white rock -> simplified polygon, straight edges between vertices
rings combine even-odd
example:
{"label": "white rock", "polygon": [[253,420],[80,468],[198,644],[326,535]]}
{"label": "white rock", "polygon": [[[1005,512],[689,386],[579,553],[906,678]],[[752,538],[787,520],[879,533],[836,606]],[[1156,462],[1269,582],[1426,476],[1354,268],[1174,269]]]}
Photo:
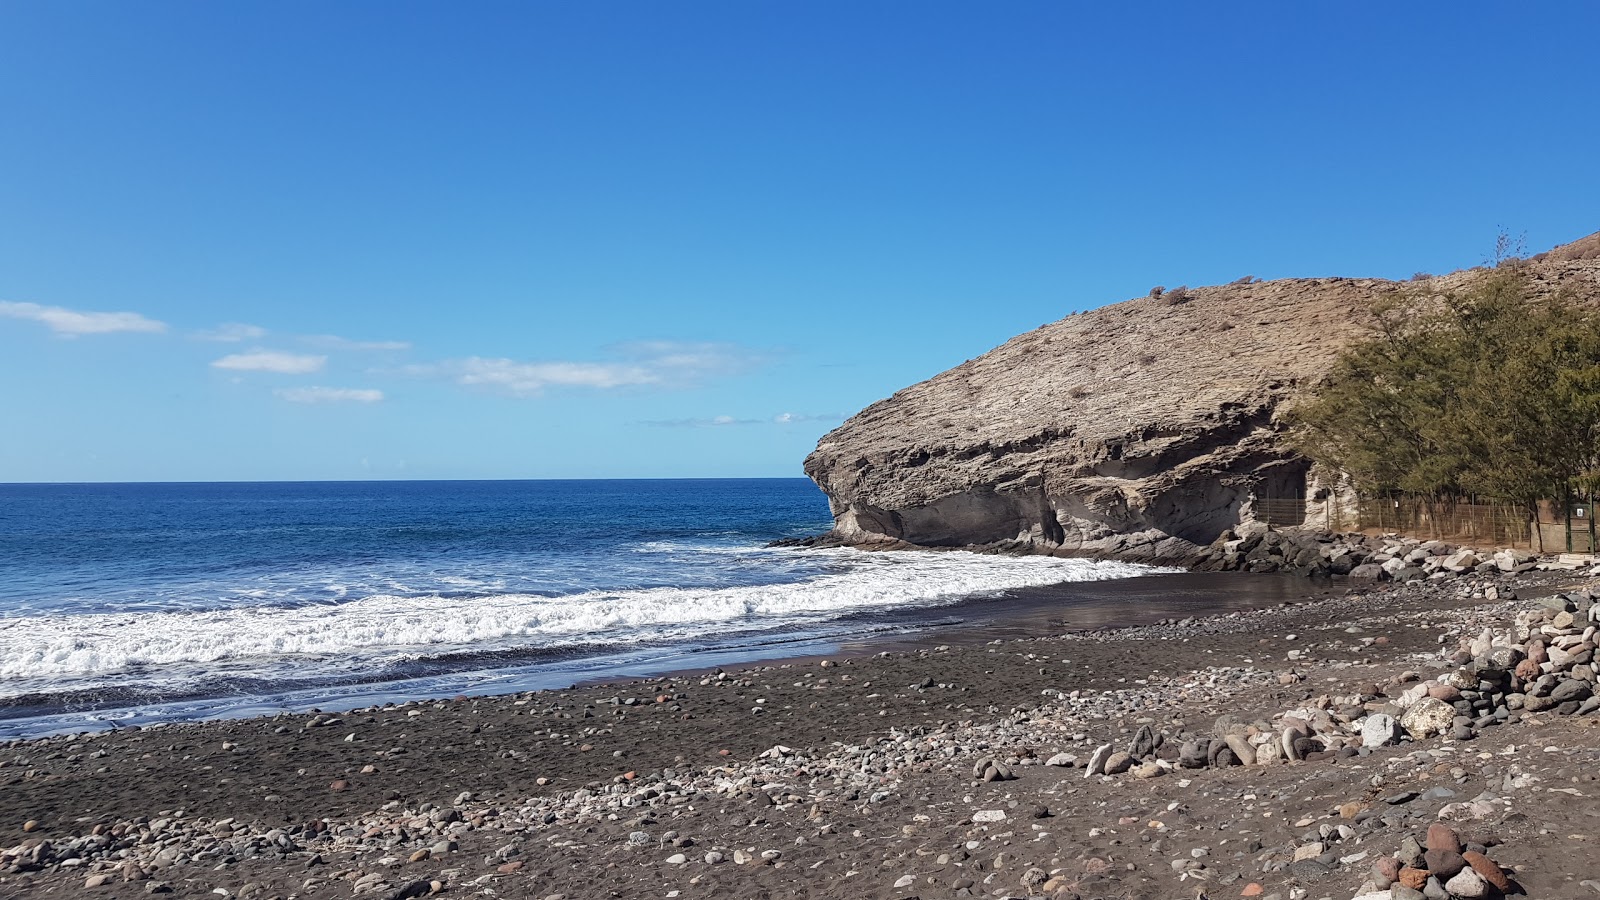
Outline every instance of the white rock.
{"label": "white rock", "polygon": [[1085,779],[1097,775],[1104,774],[1106,762],[1113,751],[1113,744],[1107,743],[1096,748],[1091,756],[1085,772]]}
{"label": "white rock", "polygon": [[1405,711],[1400,722],[1408,732],[1418,739],[1423,739],[1448,732],[1452,726],[1456,713],[1454,707],[1437,699],[1429,697],[1423,697]]}
{"label": "white rock", "polygon": [[1006,820],[1006,815],[1005,810],[980,810],[972,814],[971,821],[976,824],[981,823],[987,823],[1000,822]]}
{"label": "white rock", "polygon": [[1399,725],[1392,716],[1380,712],[1367,717],[1362,726],[1361,734],[1363,746],[1375,748],[1399,742]]}
{"label": "white rock", "polygon": [[1485,880],[1469,867],[1463,869],[1445,883],[1445,890],[1453,896],[1465,900],[1475,900],[1486,896],[1488,892],[1488,886]]}

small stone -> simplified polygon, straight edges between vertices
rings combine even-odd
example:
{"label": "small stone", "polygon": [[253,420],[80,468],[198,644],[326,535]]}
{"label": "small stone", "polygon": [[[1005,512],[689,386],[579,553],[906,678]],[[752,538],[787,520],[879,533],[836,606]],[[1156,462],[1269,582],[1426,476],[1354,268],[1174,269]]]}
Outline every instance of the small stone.
{"label": "small stone", "polygon": [[1462,847],[1458,833],[1452,828],[1442,823],[1435,822],[1428,827],[1424,845],[1427,849],[1440,850],[1446,850],[1459,853]]}
{"label": "small stone", "polygon": [[1006,820],[1006,814],[1004,810],[980,810],[973,813],[971,817],[971,821],[976,824],[999,822]]}
{"label": "small stone", "polygon": [[1462,854],[1471,869],[1487,882],[1503,893],[1509,893],[1512,889],[1511,882],[1499,865],[1482,853],[1470,850]]}
{"label": "small stone", "polygon": [[1363,724],[1361,733],[1363,746],[1376,748],[1398,742],[1400,734],[1399,724],[1392,716],[1381,713],[1376,713],[1367,717]]}
{"label": "small stone", "polygon": [[497,867],[497,872],[501,874],[512,874],[520,870],[525,865],[525,861],[521,860],[516,860],[502,864]]}
{"label": "small stone", "polygon": [[1125,752],[1113,752],[1105,760],[1104,775],[1117,775],[1127,771],[1132,765],[1134,761],[1133,757]]}
{"label": "small stone", "polygon": [[665,861],[665,863],[671,865],[681,865],[687,863],[687,858],[685,854],[680,853],[669,856]]}
{"label": "small stone", "polygon": [[1466,863],[1461,853],[1453,850],[1435,849],[1429,849],[1424,853],[1428,871],[1431,875],[1443,879],[1448,879],[1456,874],[1466,867]]}
{"label": "small stone", "polygon": [[24,832],[29,833],[36,831],[40,828],[40,823],[36,820],[28,820],[23,824],[22,829]]}
{"label": "small stone", "polygon": [[432,855],[429,849],[418,849],[409,856],[408,860],[411,864],[427,860]]}
{"label": "small stone", "polygon": [[894,888],[899,889],[909,887],[914,884],[915,880],[914,876],[908,874],[901,877],[894,882]]}
{"label": "small stone", "polygon": [[1444,887],[1447,892],[1453,896],[1465,900],[1474,900],[1487,896],[1489,889],[1488,883],[1472,868],[1468,867],[1461,870],[1445,882]]}
{"label": "small stone", "polygon": [[1395,858],[1402,866],[1420,869],[1424,867],[1424,852],[1422,846],[1409,834],[1402,837]]}
{"label": "small stone", "polygon": [[704,857],[704,862],[709,865],[716,865],[724,862],[725,856],[721,852],[715,851],[708,851]]}
{"label": "small stone", "polygon": [[1306,844],[1296,848],[1293,852],[1293,860],[1298,861],[1310,859],[1315,859],[1325,852],[1326,848],[1324,844],[1320,841]]}
{"label": "small stone", "polygon": [[90,876],[84,881],[84,888],[98,888],[110,882],[112,878],[111,874],[102,873]]}
{"label": "small stone", "polygon": [[349,785],[348,781],[342,779],[331,781],[329,788],[330,792],[342,792],[348,789]]}
{"label": "small stone", "polygon": [[1139,766],[1133,770],[1134,777],[1143,779],[1147,779],[1159,777],[1165,774],[1166,770],[1163,766],[1155,762],[1150,762]]}
{"label": "small stone", "polygon": [[1427,883],[1429,872],[1425,869],[1406,866],[1400,870],[1397,883],[1413,890],[1422,890]]}
{"label": "small stone", "polygon": [[1135,760],[1143,759],[1153,753],[1155,748],[1155,736],[1149,725],[1143,725],[1136,732],[1126,751],[1127,755]]}
{"label": "small stone", "polygon": [[1255,882],[1251,882],[1242,889],[1240,896],[1245,897],[1253,897],[1262,894],[1264,889],[1262,885]]}
{"label": "small stone", "polygon": [[1059,752],[1050,757],[1046,762],[1046,765],[1057,767],[1074,767],[1077,762],[1077,757],[1071,753]]}
{"label": "small stone", "polygon": [[1113,750],[1113,745],[1108,743],[1098,746],[1090,757],[1085,773],[1085,779],[1096,775],[1105,774],[1105,765]]}
{"label": "small stone", "polygon": [[1447,732],[1454,722],[1456,711],[1452,705],[1431,697],[1423,697],[1406,710],[1401,719],[1401,725],[1411,734],[1420,740]]}

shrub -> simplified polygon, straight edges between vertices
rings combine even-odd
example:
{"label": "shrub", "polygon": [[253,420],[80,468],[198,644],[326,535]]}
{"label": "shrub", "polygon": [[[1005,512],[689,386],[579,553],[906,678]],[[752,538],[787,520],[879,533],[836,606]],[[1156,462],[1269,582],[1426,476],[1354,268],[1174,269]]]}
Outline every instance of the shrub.
{"label": "shrub", "polygon": [[1192,298],[1187,286],[1180,286],[1164,293],[1164,299],[1168,306],[1174,306],[1189,302]]}

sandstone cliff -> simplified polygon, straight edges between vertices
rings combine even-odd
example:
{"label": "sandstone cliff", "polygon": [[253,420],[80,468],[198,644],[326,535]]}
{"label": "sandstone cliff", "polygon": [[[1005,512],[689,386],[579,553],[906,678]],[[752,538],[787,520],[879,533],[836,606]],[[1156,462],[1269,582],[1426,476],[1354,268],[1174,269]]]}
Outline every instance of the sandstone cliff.
{"label": "sandstone cliff", "polygon": [[[1376,298],[1401,284],[1377,279],[1324,278],[1242,283],[1143,297],[1066,317],[870,406],[824,437],[805,463],[805,471],[828,495],[836,523],[832,538],[857,545],[896,540],[924,546],[1009,545],[1050,552],[1149,558],[1186,558],[1230,527],[1254,518],[1257,498],[1318,497],[1305,461],[1285,449],[1281,414],[1296,393],[1326,372],[1344,345],[1362,333],[1363,313]],[[1600,233],[1534,258],[1526,265],[1541,290],[1569,284],[1600,296]],[[1467,271],[1445,279],[1475,278]]]}

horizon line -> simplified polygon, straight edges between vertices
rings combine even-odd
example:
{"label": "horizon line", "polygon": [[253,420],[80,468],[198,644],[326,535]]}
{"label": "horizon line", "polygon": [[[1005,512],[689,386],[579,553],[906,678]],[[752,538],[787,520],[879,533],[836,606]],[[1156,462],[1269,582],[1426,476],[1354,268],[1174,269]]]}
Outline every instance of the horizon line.
{"label": "horizon line", "polygon": [[0,482],[0,487],[43,486],[142,485],[216,485],[249,484],[356,484],[379,483],[477,483],[619,481],[728,481],[811,480],[806,475],[793,476],[646,476],[507,478],[378,478],[356,479],[238,479],[216,480],[148,480],[126,481],[98,480],[72,481],[32,481]]}

